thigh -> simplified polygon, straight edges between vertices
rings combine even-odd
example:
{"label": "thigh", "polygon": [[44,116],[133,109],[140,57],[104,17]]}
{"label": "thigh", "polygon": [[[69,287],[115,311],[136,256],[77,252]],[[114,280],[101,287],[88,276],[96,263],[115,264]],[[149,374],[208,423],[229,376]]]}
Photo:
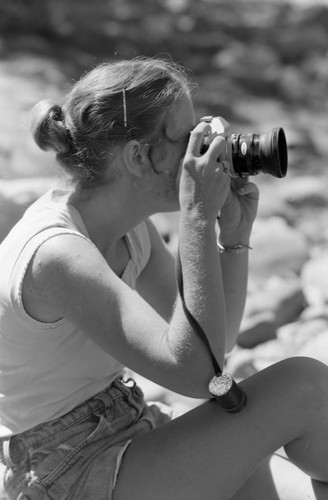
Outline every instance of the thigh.
{"label": "thigh", "polygon": [[[114,500],[151,500],[155,499],[160,500],[228,500],[238,491],[265,460],[276,450],[284,445],[300,438],[312,422],[313,408],[315,401],[311,378],[324,376],[327,385],[326,367],[317,368],[316,362],[305,361],[294,358],[268,368],[244,381],[243,385],[248,395],[248,404],[242,412],[232,415],[223,412],[217,403],[213,401],[204,404],[160,428],[134,438],[124,457],[114,493]],[[328,445],[328,428],[325,438]]]}

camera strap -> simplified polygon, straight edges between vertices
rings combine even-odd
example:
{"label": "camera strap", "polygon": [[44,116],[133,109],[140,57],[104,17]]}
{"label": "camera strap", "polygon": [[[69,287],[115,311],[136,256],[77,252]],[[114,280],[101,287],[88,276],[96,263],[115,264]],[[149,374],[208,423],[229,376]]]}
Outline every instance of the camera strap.
{"label": "camera strap", "polygon": [[184,297],[183,284],[183,278],[181,261],[179,252],[178,250],[177,261],[176,274],[178,289],[181,300],[182,306],[187,319],[189,323],[193,329],[203,341],[207,347],[211,356],[211,358],[215,374],[221,374],[222,370],[219,365],[213,353],[209,342],[207,337],[202,328],[198,322],[190,312],[186,305]]}
{"label": "camera strap", "polygon": [[229,413],[238,413],[244,408],[247,402],[247,397],[243,389],[236,383],[231,375],[227,374],[223,374],[221,369],[213,353],[208,339],[201,326],[200,325],[187,308],[184,297],[183,284],[183,278],[181,261],[179,252],[178,250],[177,261],[177,266],[176,273],[178,289],[184,312],[189,323],[193,329],[203,341],[207,347],[211,357],[215,375],[209,383],[209,391],[219,403],[223,410]]}

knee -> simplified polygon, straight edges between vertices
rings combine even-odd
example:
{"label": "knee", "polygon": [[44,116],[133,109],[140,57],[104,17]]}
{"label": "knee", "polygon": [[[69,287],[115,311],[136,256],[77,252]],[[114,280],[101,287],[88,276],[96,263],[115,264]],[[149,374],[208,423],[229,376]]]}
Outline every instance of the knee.
{"label": "knee", "polygon": [[303,372],[310,376],[311,375],[316,376],[316,375],[324,372],[328,372],[328,366],[320,361],[310,357],[302,356],[297,356],[288,358],[277,363],[277,365],[288,371],[294,372],[297,374]]}
{"label": "knee", "polygon": [[308,357],[293,357],[280,362],[275,365],[276,372],[278,375],[281,384],[287,388],[289,387],[296,392],[306,405],[312,405],[313,408],[322,408],[322,404],[326,405],[328,400],[328,366],[318,360]]}

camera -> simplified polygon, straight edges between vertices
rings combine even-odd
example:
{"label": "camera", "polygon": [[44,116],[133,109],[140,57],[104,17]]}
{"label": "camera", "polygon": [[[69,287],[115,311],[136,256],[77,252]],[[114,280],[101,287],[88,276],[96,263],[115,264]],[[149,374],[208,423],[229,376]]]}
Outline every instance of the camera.
{"label": "camera", "polygon": [[221,135],[226,139],[227,143],[226,157],[230,161],[233,170],[230,175],[243,177],[251,175],[256,175],[261,172],[266,173],[278,178],[285,177],[287,172],[288,158],[286,137],[283,128],[279,127],[263,134],[247,133],[238,133],[230,134],[230,125],[223,118],[219,117],[206,116],[200,120],[210,124],[212,130],[205,138],[200,152],[204,155],[215,136]]}

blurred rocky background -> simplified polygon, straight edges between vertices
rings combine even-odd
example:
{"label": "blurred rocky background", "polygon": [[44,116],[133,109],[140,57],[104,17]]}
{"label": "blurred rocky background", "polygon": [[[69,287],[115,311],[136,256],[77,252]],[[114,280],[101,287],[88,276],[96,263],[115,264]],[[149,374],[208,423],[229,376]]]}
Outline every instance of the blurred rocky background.
{"label": "blurred rocky background", "polygon": [[[240,379],[288,356],[309,355],[328,363],[328,63],[328,1],[221,0],[82,0],[0,0],[0,242],[31,202],[57,181],[58,172],[53,155],[38,150],[29,136],[30,110],[39,99],[48,98],[59,102],[72,83],[87,69],[103,61],[141,55],[170,57],[188,68],[198,86],[194,96],[196,110],[199,117],[210,114],[224,116],[231,124],[233,131],[262,133],[279,126],[285,129],[288,144],[289,166],[286,178],[278,179],[262,174],[253,179],[261,189],[260,208],[251,243],[249,292],[238,345],[227,359],[227,368]],[[147,397],[173,403],[182,410],[198,403],[170,393],[141,379]],[[177,214],[165,214],[153,218],[172,250],[176,249]]]}

